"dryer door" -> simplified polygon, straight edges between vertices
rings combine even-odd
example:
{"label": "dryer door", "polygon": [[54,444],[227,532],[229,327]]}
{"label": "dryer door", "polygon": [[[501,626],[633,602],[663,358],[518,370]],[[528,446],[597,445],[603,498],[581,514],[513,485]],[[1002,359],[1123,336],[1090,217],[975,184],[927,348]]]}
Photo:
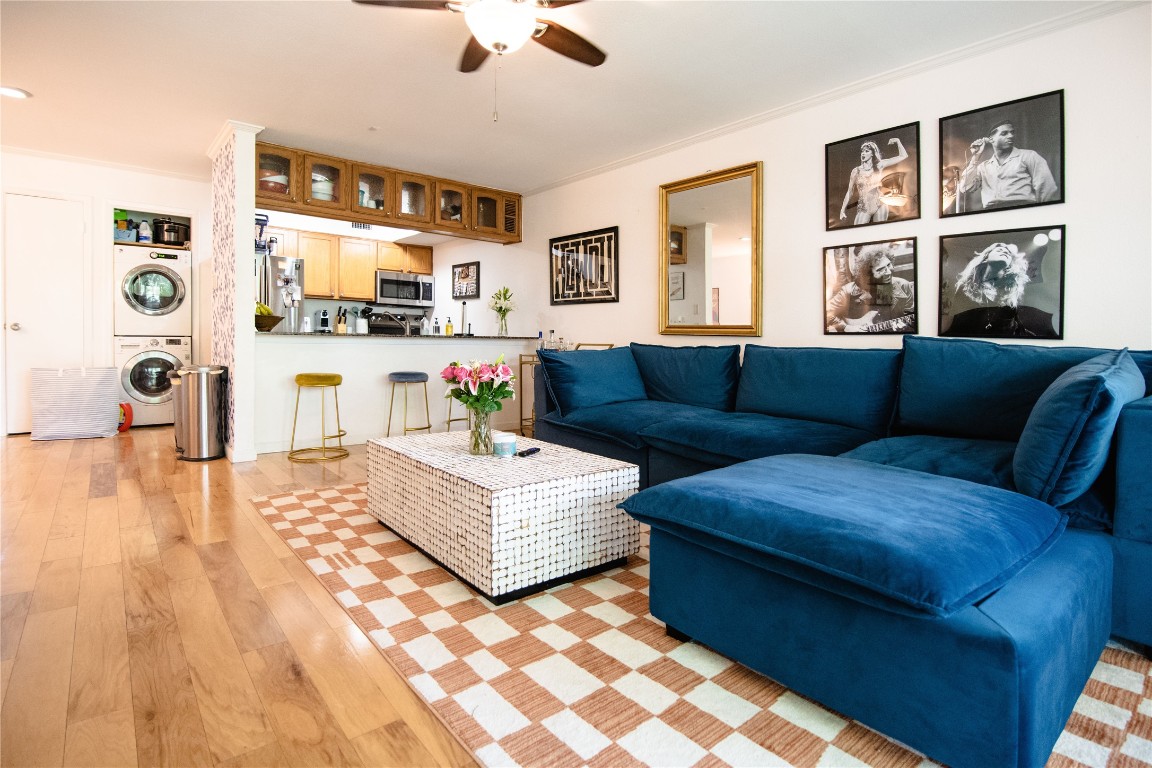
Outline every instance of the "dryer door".
{"label": "dryer door", "polygon": [[167,376],[168,372],[178,369],[182,363],[170,353],[158,350],[148,350],[133,356],[121,369],[121,382],[124,390],[132,398],[142,403],[155,404],[166,402],[172,398],[171,385]]}
{"label": "dryer door", "polygon": [[184,300],[186,292],[185,284],[178,274],[167,266],[156,264],[149,264],[136,267],[127,272],[121,284],[121,292],[124,299],[133,310],[142,314],[152,316],[166,315],[180,307]]}

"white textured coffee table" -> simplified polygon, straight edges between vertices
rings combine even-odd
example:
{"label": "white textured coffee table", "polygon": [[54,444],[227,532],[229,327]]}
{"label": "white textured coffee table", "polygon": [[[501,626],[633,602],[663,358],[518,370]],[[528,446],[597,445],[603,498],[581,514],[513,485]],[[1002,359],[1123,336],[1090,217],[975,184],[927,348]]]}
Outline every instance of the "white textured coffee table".
{"label": "white textured coffee table", "polygon": [[640,524],[616,506],[638,489],[638,466],[541,441],[519,437],[517,450],[538,446],[540,452],[528,457],[471,456],[468,451],[467,431],[374,439],[367,442],[368,512],[497,604],[542,589],[573,576],[620,565],[640,548]]}

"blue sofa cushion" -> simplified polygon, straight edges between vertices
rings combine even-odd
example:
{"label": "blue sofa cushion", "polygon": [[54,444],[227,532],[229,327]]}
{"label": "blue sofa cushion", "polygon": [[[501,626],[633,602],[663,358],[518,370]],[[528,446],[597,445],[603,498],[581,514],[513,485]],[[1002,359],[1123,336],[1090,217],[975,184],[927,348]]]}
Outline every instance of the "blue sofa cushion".
{"label": "blue sofa cushion", "polygon": [[581,408],[617,402],[648,399],[644,385],[630,348],[620,347],[604,350],[576,350],[572,351],[538,350],[538,355],[548,390],[562,416]]}
{"label": "blue sofa cushion", "polygon": [[1143,376],[1127,349],[1105,353],[1074,366],[1059,376],[1044,392],[1029,415],[1013,461],[1016,488],[1021,492],[1055,505],[1063,504],[1084,494],[1100,474],[1107,460],[1113,434],[1120,411],[1125,404],[1143,396],[1145,384]]}
{"label": "blue sofa cushion", "polygon": [[672,420],[683,421],[706,420],[718,415],[711,409],[653,400],[634,400],[581,408],[563,416],[552,413],[539,418],[556,427],[593,436],[633,448],[645,447],[646,443],[637,433],[649,425]]}
{"label": "blue sofa cushion", "polygon": [[648,398],[709,408],[724,411],[731,411],[734,405],[740,370],[740,345],[714,346],[690,346],[678,347],[632,343],[630,346],[646,388]]}
{"label": "blue sofa cushion", "polygon": [[863,430],[841,425],[772,416],[755,413],[732,412],[712,415],[709,419],[683,418],[657,421],[639,429],[639,435],[650,446],[678,456],[703,461],[716,466],[724,466],[737,462],[785,453],[804,453],[824,455],[835,455],[873,439],[873,435]]}
{"label": "blue sofa cushion", "polygon": [[[897,414],[896,431],[901,434],[933,434],[1015,441],[1019,440],[1031,410],[1049,385],[1066,370],[1107,350],[1077,347],[1051,347],[1005,344],[972,340],[944,339],[905,335]],[[1143,364],[1152,362],[1144,359],[1147,353],[1139,353]]]}
{"label": "blue sofa cushion", "polygon": [[877,607],[912,615],[945,617],[989,595],[1052,545],[1064,530],[1067,518],[1048,504],[1021,494],[959,480],[844,458],[793,454],[755,460],[658,485],[634,495],[620,505],[637,519],[781,574]]}
{"label": "blue sofa cushion", "polygon": [[913,435],[872,441],[842,454],[844,457],[965,480],[1008,490],[1014,490],[1012,463],[1016,444],[1010,441],[998,441],[936,436]]}
{"label": "blue sofa cushion", "polygon": [[736,410],[842,425],[868,431],[877,436],[886,435],[893,410],[900,358],[899,350],[867,350],[820,348],[784,348],[747,344],[745,350],[736,401]]}

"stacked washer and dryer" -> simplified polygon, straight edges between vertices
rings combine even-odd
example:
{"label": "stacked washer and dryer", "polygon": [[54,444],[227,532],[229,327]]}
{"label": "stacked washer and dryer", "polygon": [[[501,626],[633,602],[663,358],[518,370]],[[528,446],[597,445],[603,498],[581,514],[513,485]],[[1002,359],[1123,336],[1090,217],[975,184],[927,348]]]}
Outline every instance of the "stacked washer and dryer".
{"label": "stacked washer and dryer", "polygon": [[167,373],[192,364],[192,268],[190,251],[159,246],[117,245],[114,249],[115,293],[114,302],[115,364],[120,372],[121,401],[132,406],[132,424],[137,425],[170,424],[174,422],[173,392]]}

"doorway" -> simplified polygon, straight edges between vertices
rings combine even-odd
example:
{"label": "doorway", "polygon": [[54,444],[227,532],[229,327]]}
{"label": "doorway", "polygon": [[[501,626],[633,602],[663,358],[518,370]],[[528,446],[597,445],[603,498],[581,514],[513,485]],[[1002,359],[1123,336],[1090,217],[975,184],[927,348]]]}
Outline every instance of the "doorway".
{"label": "doorway", "polygon": [[85,206],[82,200],[57,198],[24,193],[4,193],[3,326],[3,398],[4,432],[8,434],[31,432],[31,369],[91,366],[93,353],[86,343],[90,322],[90,272],[86,269]]}

